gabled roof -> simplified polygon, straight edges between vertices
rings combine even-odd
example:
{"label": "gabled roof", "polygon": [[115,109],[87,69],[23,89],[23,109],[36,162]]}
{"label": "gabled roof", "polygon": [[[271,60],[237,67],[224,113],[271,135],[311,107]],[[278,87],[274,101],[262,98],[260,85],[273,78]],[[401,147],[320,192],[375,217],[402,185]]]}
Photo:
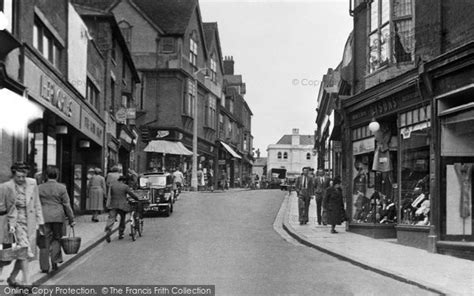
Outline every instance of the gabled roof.
{"label": "gabled roof", "polygon": [[[314,145],[314,135],[299,135],[300,139],[300,145]],[[282,145],[291,145],[292,143],[292,135],[284,135],[277,143],[277,144]]]}
{"label": "gabled roof", "polygon": [[223,67],[222,60],[223,62],[221,47],[219,34],[218,30],[218,26],[217,22],[203,22],[203,29],[205,37],[206,47],[207,47],[209,51],[212,43],[213,37],[214,35],[216,39],[216,44],[217,52],[218,56],[216,57],[218,62],[219,62],[219,66],[221,70],[221,73],[223,73]]}
{"label": "gabled roof", "polygon": [[158,26],[164,30],[167,34],[174,35],[183,35],[186,31],[191,17],[198,4],[198,0],[133,0],[133,3],[139,8]]}

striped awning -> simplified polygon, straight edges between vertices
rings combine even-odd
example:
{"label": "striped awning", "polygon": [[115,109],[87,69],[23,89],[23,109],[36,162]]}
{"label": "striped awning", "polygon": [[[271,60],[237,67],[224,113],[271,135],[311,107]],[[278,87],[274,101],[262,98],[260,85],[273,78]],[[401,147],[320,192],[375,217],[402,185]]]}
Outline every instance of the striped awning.
{"label": "striped awning", "polygon": [[180,142],[175,142],[163,140],[155,140],[148,143],[144,150],[146,152],[153,152],[167,154],[182,155],[189,156],[194,154],[189,150]]}

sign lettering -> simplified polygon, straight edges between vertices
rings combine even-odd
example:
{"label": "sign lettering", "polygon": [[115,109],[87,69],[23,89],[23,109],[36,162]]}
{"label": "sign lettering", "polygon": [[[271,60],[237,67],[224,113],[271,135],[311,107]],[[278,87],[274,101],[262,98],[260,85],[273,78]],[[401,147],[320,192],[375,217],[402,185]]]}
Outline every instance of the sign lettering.
{"label": "sign lettering", "polygon": [[40,96],[45,100],[51,103],[52,106],[56,108],[68,117],[72,117],[72,105],[73,103],[71,98],[67,96],[65,92],[60,88],[50,79],[43,75],[41,75],[40,80]]}

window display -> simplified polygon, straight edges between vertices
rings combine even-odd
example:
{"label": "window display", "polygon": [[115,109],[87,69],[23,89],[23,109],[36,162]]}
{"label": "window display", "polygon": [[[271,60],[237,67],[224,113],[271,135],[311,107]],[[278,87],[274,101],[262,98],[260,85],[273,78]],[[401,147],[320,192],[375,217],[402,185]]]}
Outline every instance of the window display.
{"label": "window display", "polygon": [[[419,225],[424,226],[430,225],[430,187],[429,178],[430,168],[429,166],[431,130],[429,122],[424,122],[401,128],[401,136],[400,145],[402,162],[401,160],[401,198],[400,205],[401,207],[399,224]],[[408,123],[410,118],[418,118],[418,116],[406,116]]]}
{"label": "window display", "polygon": [[[394,191],[397,186],[395,176],[397,160],[397,139],[391,134],[394,129],[392,125],[387,123],[382,123],[379,130],[375,132],[373,137],[353,142],[353,157],[354,161],[353,182],[353,205],[352,222],[361,223],[396,223],[397,209],[394,199],[395,194]],[[353,131],[353,138],[357,139],[357,135],[367,135],[367,132],[363,132]]]}

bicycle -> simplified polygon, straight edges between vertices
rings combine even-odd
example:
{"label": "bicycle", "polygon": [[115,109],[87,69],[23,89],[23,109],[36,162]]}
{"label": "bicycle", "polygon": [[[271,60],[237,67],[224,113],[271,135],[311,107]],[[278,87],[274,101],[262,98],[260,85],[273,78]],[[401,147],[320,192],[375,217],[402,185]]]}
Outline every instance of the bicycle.
{"label": "bicycle", "polygon": [[129,203],[132,209],[130,216],[130,235],[133,241],[135,241],[137,236],[138,235],[140,238],[143,234],[144,219],[143,218],[143,211],[145,202],[148,202],[145,200],[129,200]]}

